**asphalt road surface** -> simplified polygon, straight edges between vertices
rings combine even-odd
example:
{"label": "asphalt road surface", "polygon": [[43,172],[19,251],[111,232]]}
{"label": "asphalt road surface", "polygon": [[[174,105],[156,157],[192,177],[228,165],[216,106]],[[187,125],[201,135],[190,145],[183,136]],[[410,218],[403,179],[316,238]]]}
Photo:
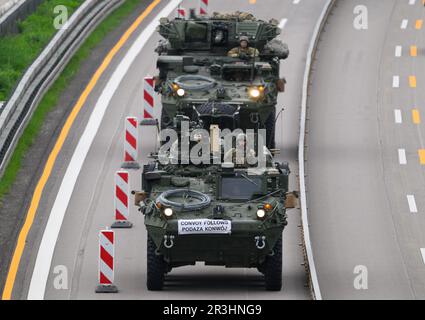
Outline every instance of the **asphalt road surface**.
{"label": "asphalt road surface", "polygon": [[[156,34],[146,39],[143,34],[148,34],[150,23],[169,2],[164,0],[147,18],[116,57],[90,96],[71,131],[44,191],[15,282],[13,298],[22,299],[30,298],[63,299],[304,299],[310,298],[300,245],[301,239],[299,210],[290,210],[289,225],[284,233],[284,291],[275,293],[264,291],[262,278],[256,270],[207,267],[200,265],[174,269],[168,277],[165,290],[161,292],[149,292],[146,288],[146,235],[142,216],[131,206],[130,219],[135,225],[131,230],[116,230],[116,260],[115,283],[121,292],[114,295],[95,294],[94,290],[97,283],[98,243],[98,232],[113,222],[113,175],[121,166],[123,155],[123,127],[125,116],[141,116],[142,82],[144,75],[156,74],[154,50],[159,38]],[[274,18],[280,20],[284,29],[282,37],[289,45],[291,52],[290,58],[282,64],[282,70],[288,81],[287,93],[282,95],[278,105],[287,107],[277,125],[277,144],[282,150],[281,160],[290,161],[293,173],[291,183],[292,189],[297,189],[296,175],[297,169],[296,161],[302,80],[305,66],[306,53],[313,30],[326,1],[264,0],[260,1],[238,0],[229,1],[211,0],[210,11],[249,11],[264,19]],[[139,134],[141,145],[139,152],[139,163],[147,163],[147,153],[155,150],[155,129],[143,127]],[[68,272],[68,288],[57,290],[54,285],[56,275],[64,266]],[[131,189],[140,189],[140,172],[131,171]],[[182,6],[189,8],[197,5],[198,1],[184,1]],[[38,250],[44,233],[44,242],[51,245]],[[155,112],[156,116],[160,116],[160,104],[157,100]],[[133,64],[126,54],[136,53]],[[60,212],[64,213],[63,223],[54,217],[60,216]],[[129,48],[133,45],[140,46],[140,51]],[[94,136],[93,144],[87,143],[90,136]],[[128,64],[126,68],[117,67],[121,63]],[[100,125],[98,131],[93,124],[97,121]],[[81,150],[89,152],[84,159]],[[53,256],[50,264],[49,247]],[[50,214],[49,228],[45,227]],[[57,227],[57,238],[52,228]],[[75,177],[76,181],[74,189],[72,181]],[[75,166],[80,161],[83,167]],[[100,110],[106,108],[104,116]],[[42,282],[46,275],[48,282]],[[121,75],[122,81],[115,80]]]}
{"label": "asphalt road surface", "polygon": [[4,5],[10,1],[11,0],[0,0],[0,7]]}
{"label": "asphalt road surface", "polygon": [[[330,18],[320,43],[312,81],[309,109],[307,164],[307,189],[313,248],[323,299],[425,299],[425,260],[421,248],[425,248],[425,182],[424,159],[420,157],[424,144],[425,129],[420,117],[424,110],[425,93],[422,89],[425,84],[424,33],[422,24],[425,17],[425,9],[421,1],[397,0],[378,1],[372,0],[361,1],[347,0],[339,1]],[[354,8],[361,4],[368,9],[368,28],[364,30],[354,29],[353,22],[355,17]],[[360,275],[363,281],[354,281]]]}

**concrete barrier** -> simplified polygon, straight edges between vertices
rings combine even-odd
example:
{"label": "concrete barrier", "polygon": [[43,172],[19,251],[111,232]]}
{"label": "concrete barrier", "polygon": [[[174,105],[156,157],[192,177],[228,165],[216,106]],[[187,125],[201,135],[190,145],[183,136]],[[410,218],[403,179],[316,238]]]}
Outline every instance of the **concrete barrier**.
{"label": "concrete barrier", "polygon": [[322,300],[322,297],[318,280],[317,273],[314,261],[309,229],[307,200],[306,195],[305,172],[305,148],[306,119],[308,96],[308,91],[313,60],[316,52],[319,39],[331,11],[337,0],[328,0],[321,14],[314,31],[307,54],[307,58],[303,84],[301,114],[300,124],[299,151],[298,157],[299,163],[300,205],[301,203],[301,209],[302,227],[304,246],[305,263],[309,277],[309,283],[313,299],[318,300]]}

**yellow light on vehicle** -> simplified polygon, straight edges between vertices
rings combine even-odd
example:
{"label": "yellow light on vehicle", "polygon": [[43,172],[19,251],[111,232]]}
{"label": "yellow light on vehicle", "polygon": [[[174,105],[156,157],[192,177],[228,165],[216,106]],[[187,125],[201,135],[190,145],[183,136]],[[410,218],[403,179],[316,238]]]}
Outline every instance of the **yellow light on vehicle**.
{"label": "yellow light on vehicle", "polygon": [[256,87],[252,87],[248,90],[249,96],[253,99],[257,99],[261,98],[264,94],[264,90],[265,90],[264,86],[254,86]]}
{"label": "yellow light on vehicle", "polygon": [[261,96],[261,92],[260,92],[259,88],[251,88],[249,91],[249,93],[250,97],[256,99],[260,97]]}
{"label": "yellow light on vehicle", "polygon": [[175,84],[172,84],[172,88],[174,92],[177,92],[180,88],[177,84],[173,83]]}
{"label": "yellow light on vehicle", "polygon": [[264,210],[269,211],[270,211],[274,208],[273,207],[270,203],[266,203],[264,206]]}

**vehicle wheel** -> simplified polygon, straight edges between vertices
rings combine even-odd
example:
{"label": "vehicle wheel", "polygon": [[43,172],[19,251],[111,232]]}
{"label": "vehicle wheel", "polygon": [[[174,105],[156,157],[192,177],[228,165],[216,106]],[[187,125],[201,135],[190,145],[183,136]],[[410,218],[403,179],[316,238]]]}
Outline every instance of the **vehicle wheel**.
{"label": "vehicle wheel", "polygon": [[265,287],[267,291],[280,291],[282,287],[282,235],[275,244],[274,251],[274,256],[268,256],[264,264]]}
{"label": "vehicle wheel", "polygon": [[163,289],[165,275],[166,269],[166,264],[162,256],[156,254],[156,246],[152,239],[148,235],[147,246],[147,286],[148,290],[153,291],[158,291]]}
{"label": "vehicle wheel", "polygon": [[275,125],[276,111],[274,110],[270,115],[267,120],[265,126],[267,134],[266,137],[266,144],[269,149],[274,149],[275,147],[275,129],[276,131]]}

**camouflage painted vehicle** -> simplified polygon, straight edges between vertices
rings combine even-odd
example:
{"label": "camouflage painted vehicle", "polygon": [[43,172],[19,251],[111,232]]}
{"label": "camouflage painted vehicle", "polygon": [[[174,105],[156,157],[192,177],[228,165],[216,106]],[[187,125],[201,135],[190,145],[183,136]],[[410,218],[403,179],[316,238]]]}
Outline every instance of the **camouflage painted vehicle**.
{"label": "camouflage painted vehicle", "polygon": [[[266,167],[260,167],[224,162],[220,164],[207,163],[195,165],[191,162],[183,165],[181,152],[177,157],[178,163],[162,163],[160,154],[152,154],[154,161],[143,167],[142,180],[142,191],[135,193],[135,204],[144,215],[144,219],[148,234],[147,245],[147,289],[152,290],[163,290],[165,275],[177,267],[203,262],[207,265],[222,266],[229,268],[256,268],[264,275],[266,290],[277,291],[282,289],[282,233],[287,223],[286,209],[292,195],[288,192],[289,166],[284,163],[273,163],[269,153]],[[212,160],[216,144],[214,138],[210,138]]]}
{"label": "camouflage painted vehicle", "polygon": [[[161,41],[156,50],[159,54],[157,65],[160,74],[156,77],[156,91],[161,94],[162,102],[161,128],[169,127],[176,114],[183,112],[192,119],[196,116],[203,118],[207,129],[210,124],[217,124],[222,128],[258,129],[267,127],[267,146],[274,149],[275,118],[278,93],[284,91],[286,80],[280,77],[280,61],[287,58],[289,54],[288,46],[276,38],[281,31],[276,20],[267,22],[255,19],[251,14],[237,12],[225,15],[216,13],[209,17],[197,17],[193,15],[187,20],[177,18],[170,21],[166,18],[162,18],[157,32],[166,39]],[[239,46],[240,36],[248,37],[250,45],[259,51],[259,56],[251,58],[228,58],[227,53],[233,48]],[[225,116],[233,115],[236,121],[230,123]]]}

